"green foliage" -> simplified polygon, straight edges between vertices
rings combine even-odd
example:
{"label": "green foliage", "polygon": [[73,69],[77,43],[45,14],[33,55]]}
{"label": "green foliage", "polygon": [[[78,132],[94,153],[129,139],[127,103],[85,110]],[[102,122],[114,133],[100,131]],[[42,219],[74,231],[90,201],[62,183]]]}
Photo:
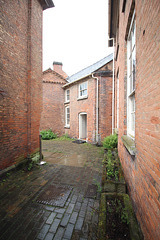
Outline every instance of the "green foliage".
{"label": "green foliage", "polygon": [[118,137],[117,134],[113,134],[115,135],[111,135],[105,138],[104,137],[103,143],[103,147],[108,150],[113,150],[111,149],[117,148],[118,141]]}
{"label": "green foliage", "polygon": [[95,179],[93,179],[97,187],[97,192],[99,193],[103,192],[102,191],[101,183],[99,182]]}
{"label": "green foliage", "polygon": [[107,174],[108,179],[110,179],[114,177],[114,164],[112,154],[110,150],[108,150],[107,157],[107,162],[106,166]]}
{"label": "green foliage", "polygon": [[130,223],[128,210],[126,206],[123,206],[122,201],[117,198],[113,199],[115,200],[111,200],[111,207],[109,204],[108,209],[109,213],[113,213],[117,214],[117,215],[120,219],[122,223],[130,224],[128,223]]}
{"label": "green foliage", "polygon": [[42,140],[46,140],[55,139],[57,138],[57,134],[52,132],[52,130],[50,129],[48,130],[42,130],[40,133],[42,137]]}
{"label": "green foliage", "polygon": [[118,181],[119,179],[120,169],[119,164],[119,160],[118,156],[116,156],[115,152],[113,153],[112,154],[111,150],[108,150],[106,159],[104,163],[106,167],[106,169],[107,179],[112,180]]}
{"label": "green foliage", "polygon": [[61,141],[66,140],[71,140],[71,139],[67,133],[63,135],[56,140],[63,140]]}

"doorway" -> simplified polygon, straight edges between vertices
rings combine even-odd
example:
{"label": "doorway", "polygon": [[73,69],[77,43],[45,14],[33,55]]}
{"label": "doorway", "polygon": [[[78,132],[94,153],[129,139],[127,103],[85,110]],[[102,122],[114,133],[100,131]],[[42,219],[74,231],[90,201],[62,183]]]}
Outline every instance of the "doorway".
{"label": "doorway", "polygon": [[87,113],[80,113],[79,116],[79,139],[86,140],[87,140]]}

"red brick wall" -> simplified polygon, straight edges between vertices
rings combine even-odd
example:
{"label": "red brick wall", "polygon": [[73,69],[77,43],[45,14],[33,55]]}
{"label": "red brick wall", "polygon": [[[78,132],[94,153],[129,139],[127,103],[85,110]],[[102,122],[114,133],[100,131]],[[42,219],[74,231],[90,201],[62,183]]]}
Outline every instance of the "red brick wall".
{"label": "red brick wall", "polygon": [[66,80],[61,77],[61,76],[50,69],[50,70],[45,71],[43,74],[43,109],[41,119],[41,125],[40,129],[43,130],[52,129],[53,132],[58,134],[60,136],[64,134],[65,133],[64,128],[64,99],[65,101],[64,94],[64,90],[62,86],[67,83]]}
{"label": "red brick wall", "polygon": [[65,107],[69,105],[70,107],[70,129],[66,129],[64,133],[68,133],[70,137],[79,138],[79,113],[83,112],[87,113],[87,135],[88,141],[93,142],[95,141],[95,132],[96,128],[95,124],[96,124],[95,120],[96,112],[95,104],[96,98],[96,80],[89,77],[80,82],[87,81],[88,81],[88,98],[86,99],[77,100],[78,96],[78,84],[80,83],[71,85],[69,88],[65,88],[68,89],[70,89],[70,102],[69,104],[65,104]]}
{"label": "red brick wall", "polygon": [[[103,137],[109,136],[112,132],[112,74],[110,73],[109,72],[107,76],[103,76],[103,73],[99,78],[99,133],[102,141],[105,138]],[[102,71],[112,71],[112,63],[111,61],[108,65],[99,70]]]}
{"label": "red brick wall", "polygon": [[[66,128],[65,132],[69,134],[69,136],[76,138],[79,138],[79,113],[83,112],[87,113],[87,138],[89,142],[94,142],[96,141],[95,136],[96,138],[96,97],[97,91],[96,93],[97,85],[97,80],[92,78],[93,77],[88,77],[88,78],[81,80],[67,88],[65,89],[70,89],[70,102],[69,104],[65,104],[65,107],[70,105],[70,129]],[[112,83],[112,77],[108,76],[109,77],[103,76],[98,76],[99,82],[99,131],[100,139],[103,140],[103,138],[111,134],[111,120],[112,116],[111,113]],[[77,100],[78,96],[78,90],[79,84],[83,82],[88,81],[88,98],[86,99]],[[101,71],[108,70],[112,69],[112,63],[110,67],[100,69]]]}
{"label": "red brick wall", "polygon": [[160,7],[159,0],[151,1],[136,1],[135,5],[136,15],[136,97],[136,124],[135,135],[136,153],[135,158],[132,158],[122,143],[121,138],[126,132],[126,79],[126,44],[125,37],[129,14],[131,9],[131,1],[127,1],[125,12],[122,14],[122,5],[123,1],[121,0],[119,12],[120,17],[119,22],[119,52],[116,64],[116,73],[119,67],[120,97],[120,101],[119,144],[119,154],[124,171],[125,176],[134,205],[138,220],[139,221],[144,234],[145,239],[160,239],[160,170],[160,116],[160,60],[159,53],[160,31]]}
{"label": "red brick wall", "polygon": [[27,154],[30,154],[39,149],[39,130],[41,106],[41,68],[42,56],[41,51],[42,47],[41,42],[42,37],[41,33],[42,29],[42,9],[38,1],[34,0],[30,6],[28,6],[28,1],[22,0],[9,1],[9,0],[4,1],[0,0],[1,9],[0,10],[1,22],[0,20],[1,34],[0,47],[1,51],[0,66],[0,90],[7,94],[3,96],[0,94],[0,168],[1,170],[17,163],[27,157]]}

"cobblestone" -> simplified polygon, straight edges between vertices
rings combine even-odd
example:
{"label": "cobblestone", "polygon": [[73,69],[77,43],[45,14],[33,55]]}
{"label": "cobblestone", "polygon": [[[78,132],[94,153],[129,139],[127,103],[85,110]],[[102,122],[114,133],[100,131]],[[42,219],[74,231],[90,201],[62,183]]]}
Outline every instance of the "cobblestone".
{"label": "cobblestone", "polygon": [[70,223],[75,224],[78,216],[78,213],[77,212],[73,212],[69,221]]}
{"label": "cobblestone", "polygon": [[49,230],[50,232],[55,233],[56,232],[58,227],[60,223],[60,219],[55,219]]}
{"label": "cobblestone", "polygon": [[81,230],[82,228],[83,223],[84,219],[85,218],[79,217],[78,216],[77,222],[75,228],[77,230]]}
{"label": "cobblestone", "polygon": [[51,224],[52,223],[54,218],[55,218],[56,214],[57,213],[52,212],[48,218],[46,222],[46,224]]}
{"label": "cobblestone", "polygon": [[38,235],[38,239],[43,240],[48,231],[50,226],[46,224],[45,224]]}
{"label": "cobblestone", "polygon": [[67,239],[71,239],[72,233],[73,233],[74,225],[69,223],[67,226],[66,230],[64,234],[64,237]]}
{"label": "cobblestone", "polygon": [[[83,166],[74,166],[50,163],[41,167],[35,167],[31,172],[21,171],[13,173],[3,184],[0,184],[0,200],[3,199],[2,209],[0,209],[0,240],[58,240],[92,240],[96,239],[96,225],[98,221],[99,200],[97,199],[86,198],[85,193],[88,185],[94,183],[93,176],[101,174],[101,162],[102,158],[99,154],[99,149],[94,146],[80,145],[74,145],[74,155],[76,151],[78,154],[85,153],[85,159],[90,160],[89,167]],[[44,189],[50,184],[56,184],[67,185],[72,186],[72,191],[66,200],[64,207],[58,207],[37,203],[35,199],[38,195]],[[53,152],[63,151],[69,155],[73,150],[73,143],[66,141],[58,143],[58,141],[45,141],[46,154],[48,153],[55,158],[55,154]],[[93,158],[97,162],[97,166],[95,170],[95,161],[93,168],[92,163]],[[94,230],[93,234],[89,227],[91,225]],[[45,160],[47,161],[47,156]]]}
{"label": "cobblestone", "polygon": [[67,213],[65,214],[64,215],[64,216],[60,224],[61,226],[66,227],[68,223],[69,219],[71,215]]}
{"label": "cobblestone", "polygon": [[57,232],[54,238],[54,240],[61,240],[63,236],[65,229],[61,227],[60,227]]}

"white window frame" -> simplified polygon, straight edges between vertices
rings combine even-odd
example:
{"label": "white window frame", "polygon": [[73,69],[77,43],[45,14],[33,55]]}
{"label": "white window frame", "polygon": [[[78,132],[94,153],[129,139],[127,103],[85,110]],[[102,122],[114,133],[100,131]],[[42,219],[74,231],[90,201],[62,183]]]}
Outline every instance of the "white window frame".
{"label": "white window frame", "polygon": [[78,97],[81,98],[86,98],[88,95],[88,82],[86,81],[79,84],[79,90],[78,93],[79,91]]}
{"label": "white window frame", "polygon": [[68,106],[66,107],[65,108],[65,127],[70,127],[70,107]]}
{"label": "white window frame", "polygon": [[132,138],[134,139],[135,137],[135,82],[136,64],[136,30],[135,15],[135,11],[134,11],[131,22],[128,36],[127,41],[127,135]]}
{"label": "white window frame", "polygon": [[67,89],[65,92],[65,102],[70,102],[70,89]]}

